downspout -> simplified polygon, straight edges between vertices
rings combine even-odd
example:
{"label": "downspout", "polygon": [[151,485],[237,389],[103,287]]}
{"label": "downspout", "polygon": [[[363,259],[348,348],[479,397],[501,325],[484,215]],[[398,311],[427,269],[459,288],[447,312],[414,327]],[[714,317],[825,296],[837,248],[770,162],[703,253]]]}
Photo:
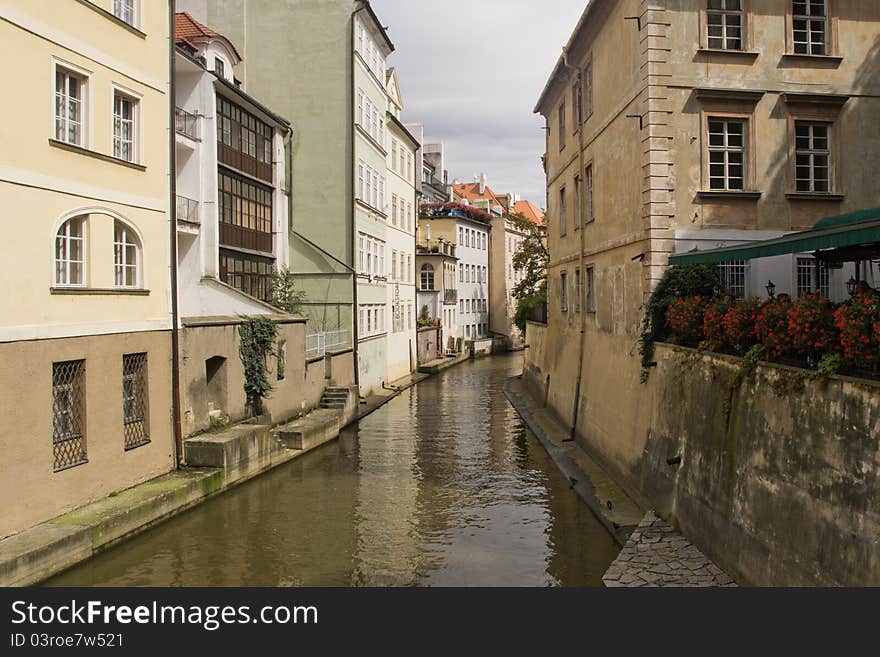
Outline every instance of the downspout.
{"label": "downspout", "polygon": [[[359,7],[350,14],[350,54],[348,63],[350,67],[350,100],[349,111],[351,160],[350,181],[350,223],[352,230],[351,249],[352,263],[356,263],[357,243],[356,206],[356,171],[357,165],[355,149],[356,140],[355,109],[356,90],[355,85],[355,41],[356,37],[355,24],[357,15],[366,8],[365,0],[359,0]],[[354,382],[359,394],[360,390],[358,337],[359,333],[358,312],[358,279],[356,268],[352,267],[352,290],[353,294],[352,311],[352,339],[354,367]]]}
{"label": "downspout", "polygon": [[[584,149],[584,128],[582,118],[583,113],[581,100],[581,108],[575,107],[575,115],[572,119],[578,122],[579,170],[577,174],[581,181],[576,218],[578,222],[579,242],[579,275],[576,279],[575,291],[578,296],[575,307],[581,307],[578,365],[570,432],[568,441],[575,440],[580,400],[580,394],[583,372],[583,362],[585,350],[586,322],[587,310],[586,305],[581,297],[584,287],[585,275],[584,260],[585,240],[584,236],[585,230],[583,223],[584,197],[584,182],[583,175],[585,170]],[[570,66],[568,62],[568,52],[563,48],[562,60],[563,64],[570,72],[575,71],[578,88],[582,90],[582,74],[581,69]]]}
{"label": "downspout", "polygon": [[169,0],[168,4],[169,18],[169,115],[169,180],[170,196],[169,202],[170,216],[170,283],[172,327],[171,336],[172,350],[172,427],[174,438],[175,468],[179,468],[183,460],[183,452],[180,395],[181,391],[180,378],[180,349],[178,287],[178,262],[176,200],[176,129],[173,124],[176,108],[175,55],[175,0]]}

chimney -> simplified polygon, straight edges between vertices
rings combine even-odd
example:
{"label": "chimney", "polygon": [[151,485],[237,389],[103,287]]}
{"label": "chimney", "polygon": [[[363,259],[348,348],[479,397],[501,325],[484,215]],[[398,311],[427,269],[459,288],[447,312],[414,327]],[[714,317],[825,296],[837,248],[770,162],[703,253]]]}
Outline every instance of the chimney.
{"label": "chimney", "polygon": [[479,180],[480,185],[479,190],[480,194],[484,194],[486,190],[487,184],[487,176],[485,173],[481,173]]}

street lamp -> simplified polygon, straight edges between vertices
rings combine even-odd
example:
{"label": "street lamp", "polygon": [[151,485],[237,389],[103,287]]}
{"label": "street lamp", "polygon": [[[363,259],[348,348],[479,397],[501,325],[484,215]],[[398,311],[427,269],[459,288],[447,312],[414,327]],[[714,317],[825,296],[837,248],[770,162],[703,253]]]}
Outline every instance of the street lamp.
{"label": "street lamp", "polygon": [[768,295],[771,300],[775,298],[776,286],[770,279],[766,286],[766,290]]}
{"label": "street lamp", "polygon": [[855,278],[851,276],[846,285],[848,294],[851,296],[854,296],[857,290],[858,282]]}

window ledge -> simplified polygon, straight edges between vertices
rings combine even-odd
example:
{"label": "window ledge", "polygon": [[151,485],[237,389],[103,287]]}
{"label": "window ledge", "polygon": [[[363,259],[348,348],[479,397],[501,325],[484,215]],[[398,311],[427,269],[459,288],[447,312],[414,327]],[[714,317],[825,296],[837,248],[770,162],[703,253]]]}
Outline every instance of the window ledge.
{"label": "window ledge", "polygon": [[51,146],[72,152],[93,157],[99,159],[128,167],[142,172],[146,171],[146,166],[139,164],[127,161],[79,146],[50,138],[48,141]]}
{"label": "window ledge", "polygon": [[797,61],[798,60],[822,62],[837,64],[841,63],[843,60],[843,56],[833,55],[803,54],[804,53],[786,53],[782,55],[782,61],[791,60]]}
{"label": "window ledge", "polygon": [[387,152],[383,146],[358,123],[356,123],[356,128],[359,133],[373,145],[376,149],[380,151],[383,156],[387,157]]}
{"label": "window ledge", "polygon": [[836,193],[795,192],[787,192],[786,197],[791,200],[813,200],[822,201],[841,202],[845,200],[845,195]]}
{"label": "window ledge", "polygon": [[746,191],[724,190],[702,190],[697,193],[697,199],[739,199],[756,200],[762,197],[762,192],[758,191]]}
{"label": "window ledge", "polygon": [[753,59],[758,57],[761,53],[757,51],[736,50],[701,47],[697,49],[697,54],[711,56],[719,55],[722,56],[731,56],[746,59]]}
{"label": "window ledge", "polygon": [[387,220],[388,216],[385,212],[360,199],[356,199],[356,203],[362,207],[373,213],[377,214],[383,218]]}
{"label": "window ledge", "polygon": [[130,296],[150,296],[150,290],[138,288],[101,288],[79,287],[58,287],[54,286],[50,288],[50,294],[55,295],[93,295]]}
{"label": "window ledge", "polygon": [[109,20],[124,28],[133,34],[143,39],[147,37],[146,33],[143,32],[134,26],[117,17],[116,15],[98,6],[92,0],[77,0],[82,4],[95,11]]}

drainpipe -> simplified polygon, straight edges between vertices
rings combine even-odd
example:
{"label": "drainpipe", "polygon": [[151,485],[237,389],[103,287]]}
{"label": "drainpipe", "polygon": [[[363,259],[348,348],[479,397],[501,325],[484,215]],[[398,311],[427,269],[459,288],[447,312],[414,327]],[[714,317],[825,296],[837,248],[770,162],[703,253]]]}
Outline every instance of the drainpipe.
{"label": "drainpipe", "polygon": [[[578,122],[579,170],[577,175],[581,180],[580,192],[578,201],[577,214],[579,238],[579,270],[580,286],[576,285],[575,291],[578,296],[576,307],[581,306],[578,366],[570,432],[568,440],[572,442],[575,438],[580,399],[580,394],[583,372],[583,362],[585,350],[586,323],[587,309],[581,295],[584,288],[585,272],[584,264],[585,236],[584,238],[585,228],[583,224],[584,196],[583,175],[585,170],[584,149],[584,128],[582,118],[582,102],[581,109],[573,118]],[[582,74],[581,69],[570,66],[568,62],[568,52],[564,47],[562,56],[562,60],[565,67],[576,76],[578,88],[582,89]]]}
{"label": "drainpipe", "polygon": [[172,349],[172,425],[174,440],[175,468],[179,468],[183,460],[180,391],[180,343],[179,326],[178,279],[177,221],[176,212],[176,129],[174,124],[176,105],[175,59],[175,0],[168,1],[169,38],[169,153],[170,223],[170,284],[172,327],[171,335]]}
{"label": "drainpipe", "polygon": [[[355,79],[355,63],[354,59],[356,38],[355,23],[356,16],[368,6],[364,0],[359,0],[359,7],[350,14],[350,51],[348,61],[350,67],[350,97],[349,114],[351,154],[350,187],[350,224],[352,228],[351,251],[353,264],[356,260],[357,246],[356,203],[356,170],[357,164],[355,154],[356,135],[355,116],[355,100],[356,96]],[[354,368],[354,382],[358,390],[358,395],[360,390],[358,337],[359,331],[358,314],[358,275],[353,267],[352,280],[353,301],[352,306],[352,337]]]}

